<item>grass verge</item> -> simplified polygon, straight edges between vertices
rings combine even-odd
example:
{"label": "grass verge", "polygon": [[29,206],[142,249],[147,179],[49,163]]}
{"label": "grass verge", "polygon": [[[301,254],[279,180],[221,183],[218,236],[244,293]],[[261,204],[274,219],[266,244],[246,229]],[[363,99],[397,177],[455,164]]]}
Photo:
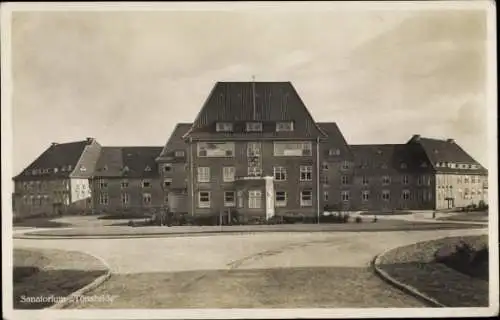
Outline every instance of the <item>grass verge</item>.
{"label": "grass verge", "polygon": [[432,298],[449,307],[487,307],[489,304],[489,290],[488,281],[479,278],[475,278],[459,272],[448,267],[443,264],[434,261],[434,254],[440,249],[446,246],[452,246],[459,243],[462,240],[476,247],[488,242],[487,236],[469,236],[465,237],[451,237],[419,243],[394,249],[381,256],[378,267],[395,279],[416,289],[420,292]]}

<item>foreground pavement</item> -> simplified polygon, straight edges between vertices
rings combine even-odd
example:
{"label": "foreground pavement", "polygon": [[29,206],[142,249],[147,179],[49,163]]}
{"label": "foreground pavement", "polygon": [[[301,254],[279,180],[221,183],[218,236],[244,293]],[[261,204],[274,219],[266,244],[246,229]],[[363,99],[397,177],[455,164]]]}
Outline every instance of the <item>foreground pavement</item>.
{"label": "foreground pavement", "polygon": [[213,236],[125,239],[62,239],[52,240],[14,239],[14,248],[47,248],[82,251],[102,258],[109,264],[112,274],[111,278],[91,294],[107,294],[119,296],[113,303],[100,303],[71,306],[76,308],[168,308],[281,307],[408,307],[422,306],[421,302],[400,292],[375,276],[370,267],[373,257],[386,249],[441,237],[483,234],[489,231],[482,229],[444,230],[397,232],[287,233],[232,234]]}

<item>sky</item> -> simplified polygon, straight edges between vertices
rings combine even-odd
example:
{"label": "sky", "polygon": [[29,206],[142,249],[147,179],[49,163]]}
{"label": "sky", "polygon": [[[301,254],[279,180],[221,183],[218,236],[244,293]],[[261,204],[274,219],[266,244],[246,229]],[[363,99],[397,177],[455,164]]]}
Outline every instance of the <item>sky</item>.
{"label": "sky", "polygon": [[103,146],[161,145],[166,143],[176,123],[193,121],[216,81],[250,81],[254,75],[257,81],[291,81],[316,121],[336,121],[350,144],[389,143],[404,143],[414,134],[435,138],[452,138],[483,165],[488,165],[487,136],[486,70],[487,54],[486,11],[476,10],[319,11],[307,10],[291,12],[256,10],[222,11],[32,12],[13,12],[11,28],[12,80],[13,174],[17,174],[54,142],[68,142],[93,137]]}

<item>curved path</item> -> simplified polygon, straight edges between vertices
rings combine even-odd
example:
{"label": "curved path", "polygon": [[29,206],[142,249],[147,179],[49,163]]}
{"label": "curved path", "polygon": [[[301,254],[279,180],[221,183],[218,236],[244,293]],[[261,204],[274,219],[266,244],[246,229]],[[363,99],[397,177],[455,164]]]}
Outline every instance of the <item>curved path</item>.
{"label": "curved path", "polygon": [[200,308],[297,307],[415,307],[424,306],[421,302],[388,285],[373,274],[370,264],[375,255],[387,249],[416,242],[449,236],[487,234],[487,229],[463,229],[459,230],[444,230],[397,232],[286,233],[272,233],[185,237],[127,239],[94,239],[52,240],[14,239],[14,247],[38,247],[82,251],[101,257],[110,265],[113,276],[93,293],[97,294],[108,294],[119,296],[112,304],[89,304],[73,306],[79,308],[179,308],[196,307]]}

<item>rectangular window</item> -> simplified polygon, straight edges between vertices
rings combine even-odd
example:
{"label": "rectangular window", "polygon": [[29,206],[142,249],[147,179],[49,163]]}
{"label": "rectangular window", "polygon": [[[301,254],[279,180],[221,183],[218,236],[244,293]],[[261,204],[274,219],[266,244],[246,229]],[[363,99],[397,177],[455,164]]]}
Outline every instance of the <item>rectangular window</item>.
{"label": "rectangular window", "polygon": [[165,178],[163,184],[164,188],[169,188],[171,185],[173,180],[171,179],[173,178]]}
{"label": "rectangular window", "polygon": [[419,186],[423,184],[423,179],[425,179],[421,176],[419,176],[417,182],[417,183]]}
{"label": "rectangular window", "polygon": [[198,157],[234,157],[235,151],[235,142],[198,142],[197,147],[197,151]]}
{"label": "rectangular window", "polygon": [[170,172],[172,168],[172,164],[166,163],[168,164],[164,164],[163,169],[164,172]]}
{"label": "rectangular window", "polygon": [[253,167],[248,167],[248,176],[251,177],[260,177],[262,175],[262,171],[260,167],[251,166]]}
{"label": "rectangular window", "polygon": [[143,193],[143,204],[146,205],[150,205],[151,203],[151,194],[147,193]]}
{"label": "rectangular window", "polygon": [[344,175],[344,176],[341,177],[341,184],[344,185],[348,185],[349,183],[349,177]]}
{"label": "rectangular window", "polygon": [[216,124],[216,131],[219,132],[232,132],[233,130],[233,124],[231,123],[223,122],[219,122],[217,123]]}
{"label": "rectangular window", "polygon": [[364,176],[362,178],[362,183],[363,185],[367,185],[369,184],[369,180],[368,177]]}
{"label": "rectangular window", "polygon": [[388,176],[384,176],[382,179],[382,184],[385,185],[386,185],[390,184],[390,177]]}
{"label": "rectangular window", "polygon": [[235,192],[233,191],[225,191],[224,194],[224,206],[227,207],[234,207],[235,205]]}
{"label": "rectangular window", "polygon": [[460,184],[462,183],[462,176],[458,175],[457,178],[457,183]]}
{"label": "rectangular window", "polygon": [[247,157],[260,157],[261,155],[261,143],[257,142],[249,142],[247,145]]}
{"label": "rectangular window", "polygon": [[211,203],[210,198],[210,192],[206,191],[200,191],[198,194],[198,207],[201,208],[210,208]]}
{"label": "rectangular window", "polygon": [[329,156],[339,156],[340,154],[340,150],[338,149],[329,149],[329,153],[328,151]]}
{"label": "rectangular window", "polygon": [[129,183],[128,180],[123,180],[121,183],[121,188],[124,189],[128,188],[129,187]]}
{"label": "rectangular window", "polygon": [[406,175],[404,175],[402,179],[402,183],[406,185],[409,183],[409,177]]}
{"label": "rectangular window", "polygon": [[303,207],[312,206],[312,191],[308,190],[303,190],[305,191],[301,191],[300,196],[300,205]]}
{"label": "rectangular window", "polygon": [[341,191],[341,200],[344,201],[349,201],[349,191]]}
{"label": "rectangular window", "polygon": [[363,192],[362,190],[362,200],[364,201],[368,201],[369,199],[370,192],[368,190],[364,190]]}
{"label": "rectangular window", "polygon": [[294,129],[293,123],[292,121],[288,121],[286,122],[277,122],[276,125],[276,132],[286,132],[293,131]]}
{"label": "rectangular window", "polygon": [[108,205],[109,201],[109,198],[107,193],[100,193],[99,201],[101,205]]}
{"label": "rectangular window", "polygon": [[383,190],[382,193],[382,199],[386,201],[389,201],[390,199],[390,191],[388,190]]}
{"label": "rectangular window", "polygon": [[249,208],[252,209],[260,209],[261,207],[262,198],[262,194],[260,190],[250,190],[249,193]]}
{"label": "rectangular window", "polygon": [[322,170],[327,171],[329,168],[328,163],[322,163]]}
{"label": "rectangular window", "polygon": [[106,180],[100,179],[99,182],[99,186],[102,190],[103,189],[107,188],[108,184]]}
{"label": "rectangular window", "polygon": [[143,180],[142,183],[142,187],[145,188],[150,188],[151,186],[151,181],[149,180]]}
{"label": "rectangular window", "polygon": [[243,191],[238,191],[237,194],[237,202],[238,202],[237,204],[238,208],[244,208],[244,196]]}
{"label": "rectangular window", "polygon": [[168,204],[169,202],[169,198],[168,194],[166,195],[164,195],[164,204]]}
{"label": "rectangular window", "polygon": [[464,176],[464,183],[469,183],[469,176]]}
{"label": "rectangular window", "polygon": [[287,193],[284,191],[276,191],[275,197],[276,207],[286,207],[287,203]]}
{"label": "rectangular window", "polygon": [[226,182],[234,182],[235,180],[235,167],[223,167],[223,181]]}
{"label": "rectangular window", "polygon": [[246,125],[246,131],[249,132],[262,132],[262,123],[260,122],[247,122]]}
{"label": "rectangular window", "polygon": [[290,142],[274,141],[274,156],[312,156],[312,142]]}
{"label": "rectangular window", "polygon": [[403,190],[402,195],[402,199],[405,200],[409,200],[410,198],[410,191],[408,190]]}
{"label": "rectangular window", "polygon": [[123,205],[128,205],[129,203],[129,194],[127,193],[122,193],[121,196],[121,201]]}
{"label": "rectangular window", "polygon": [[321,175],[320,178],[320,182],[325,185],[328,185],[328,176],[326,175]]}
{"label": "rectangular window", "polygon": [[175,157],[184,157],[185,155],[185,151],[181,150],[177,150],[179,151],[175,151]]}
{"label": "rectangular window", "polygon": [[346,170],[350,168],[350,164],[349,161],[343,161],[342,163],[342,167],[340,167],[344,170]]}
{"label": "rectangular window", "polygon": [[312,181],[312,166],[300,166],[300,181]]}
{"label": "rectangular window", "polygon": [[323,199],[324,201],[328,201],[329,197],[329,195],[328,191],[323,191]]}
{"label": "rectangular window", "polygon": [[287,179],[287,171],[285,167],[274,167],[273,170],[273,175],[275,180],[278,181],[286,181]]}
{"label": "rectangular window", "polygon": [[198,167],[197,170],[197,174],[198,182],[210,182],[210,167]]}

